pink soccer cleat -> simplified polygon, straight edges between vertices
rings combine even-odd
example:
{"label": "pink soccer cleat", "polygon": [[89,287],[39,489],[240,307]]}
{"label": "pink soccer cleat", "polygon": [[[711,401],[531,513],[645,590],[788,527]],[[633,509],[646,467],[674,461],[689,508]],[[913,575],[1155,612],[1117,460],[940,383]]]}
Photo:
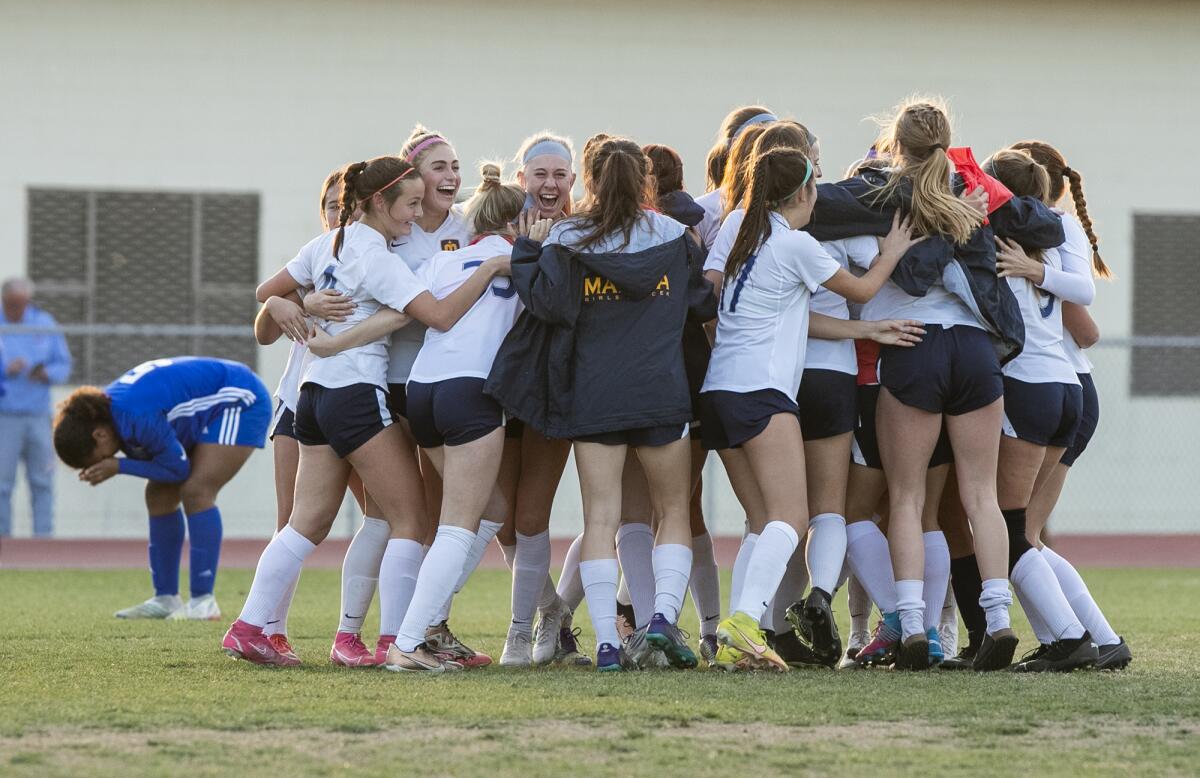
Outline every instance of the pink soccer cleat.
{"label": "pink soccer cleat", "polygon": [[363,642],[359,634],[339,631],[335,636],[330,655],[330,661],[336,665],[346,667],[373,667],[377,666],[376,654],[370,651]]}
{"label": "pink soccer cleat", "polygon": [[426,630],[425,642],[431,651],[443,658],[443,661],[449,660],[459,664],[468,669],[486,666],[492,663],[491,657],[475,651],[460,641],[449,628],[447,622],[443,622]]}
{"label": "pink soccer cleat", "polygon": [[300,664],[299,658],[289,658],[278,651],[260,627],[249,624],[239,619],[232,624],[222,640],[222,648],[225,653],[236,659],[243,659],[252,663],[273,666],[295,666]]}
{"label": "pink soccer cleat", "polygon": [[287,636],[281,633],[267,635],[268,640],[280,655],[288,659],[293,660],[299,665],[300,659],[289,642]]}
{"label": "pink soccer cleat", "polygon": [[396,635],[381,635],[378,639],[375,651],[375,662],[377,666],[384,666],[386,662],[388,650],[396,639]]}

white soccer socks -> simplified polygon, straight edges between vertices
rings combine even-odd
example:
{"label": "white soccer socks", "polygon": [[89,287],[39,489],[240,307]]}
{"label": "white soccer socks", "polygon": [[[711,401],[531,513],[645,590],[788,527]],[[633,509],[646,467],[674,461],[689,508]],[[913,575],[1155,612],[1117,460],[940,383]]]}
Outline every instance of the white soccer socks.
{"label": "white soccer socks", "polygon": [[381,563],[391,532],[390,524],[383,520],[364,516],[362,524],[349,545],[343,562],[341,584],[341,613],[338,632],[361,633],[365,617],[375,593]]}
{"label": "white soccer socks", "polygon": [[403,651],[411,651],[424,642],[427,629],[432,623],[439,610],[446,602],[462,574],[476,537],[475,533],[467,529],[443,524],[439,528],[420,569],[412,599],[397,636],[396,645]]}
{"label": "white soccer socks", "polygon": [[239,618],[250,625],[262,627],[272,618],[285,595],[298,579],[304,562],[316,546],[289,525],[280,530],[267,546],[259,560],[253,582]]}
{"label": "white soccer socks", "polygon": [[677,622],[688,587],[688,578],[692,569],[693,553],[690,547],[680,544],[661,544],[654,547],[652,556],[654,592],[651,616],[655,613],[660,613],[672,624]]}
{"label": "white soccer socks", "polygon": [[616,558],[581,561],[578,566],[579,574],[587,603],[598,645],[606,643],[618,648],[621,644],[616,628],[616,596],[618,581],[618,564]]}
{"label": "white soccer socks", "polygon": [[747,563],[742,589],[736,605],[730,612],[740,611],[747,614],[757,622],[761,620],[768,604],[777,590],[785,572],[788,563],[799,544],[799,535],[787,522],[776,520],[768,523],[754,544],[753,553]]}
{"label": "white soccer socks", "polygon": [[548,530],[534,535],[516,534],[516,551],[513,569],[512,600],[512,628],[528,636],[532,634],[534,612],[543,593],[551,559],[551,545]]}
{"label": "white soccer socks", "polygon": [[883,615],[897,611],[897,593],[888,540],[874,521],[860,521],[849,524],[846,528],[848,542],[847,549],[847,560],[854,575]]}
{"label": "white soccer socks", "polygon": [[390,539],[388,543],[380,566],[379,577],[380,603],[380,635],[396,636],[410,604],[424,556],[424,549],[419,541],[408,539]]}

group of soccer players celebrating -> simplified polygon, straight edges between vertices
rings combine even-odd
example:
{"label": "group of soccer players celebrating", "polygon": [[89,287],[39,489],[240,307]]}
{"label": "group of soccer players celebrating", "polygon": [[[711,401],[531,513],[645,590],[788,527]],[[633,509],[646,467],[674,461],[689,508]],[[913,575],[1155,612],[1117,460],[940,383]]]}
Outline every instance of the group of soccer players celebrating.
{"label": "group of soccer players celebrating", "polygon": [[[120,472],[146,477],[155,596],[118,617],[219,618],[212,588],[221,537],[215,494],[269,433],[274,443],[278,530],[261,556],[246,603],[221,643],[228,655],[268,666],[301,664],[287,637],[287,617],[304,561],[327,534],[348,488],[365,516],[343,561],[340,617],[329,657],[335,665],[437,674],[491,664],[449,628],[452,603],[494,539],[512,570],[511,622],[499,665],[593,664],[600,672],[653,667],[786,671],[798,666],[1041,671],[1124,668],[1132,657],[1069,562],[1041,542],[1067,473],[1095,431],[1099,405],[1084,350],[1099,338],[1087,309],[1104,266],[1078,176],[1055,147],[1040,141],[1017,142],[977,163],[969,147],[952,147],[949,114],[937,99],[909,99],[882,122],[878,141],[834,183],[822,171],[819,137],[807,126],[756,104],[730,112],[706,161],[708,193],[694,199],[684,191],[682,160],[672,148],[598,133],[577,154],[570,139],[542,131],[522,143],[507,183],[500,163],[482,163],[474,193],[460,204],[461,164],[451,140],[419,125],[398,153],[344,166],[325,180],[319,200],[325,229],[259,288],[258,342],[292,341],[273,419],[262,383],[237,363],[191,358],[163,359],[137,367],[105,390],[85,386],[66,400],[55,426],[58,454],[92,484]],[[715,449],[747,518],[725,609],[701,506],[702,464]],[[550,506],[572,449],[582,494],[584,530],[571,544],[557,586],[550,575]],[[1010,619],[1014,590],[1039,643],[1018,660]],[[177,597],[185,516],[192,539],[192,600]],[[597,642],[593,659],[578,643],[573,613],[585,598]],[[848,585],[852,632],[844,646],[830,605],[841,586]],[[701,626],[696,644],[676,625],[689,589]],[[363,641],[364,618],[378,591],[380,634],[373,649]],[[572,199],[578,170],[583,197]]]}

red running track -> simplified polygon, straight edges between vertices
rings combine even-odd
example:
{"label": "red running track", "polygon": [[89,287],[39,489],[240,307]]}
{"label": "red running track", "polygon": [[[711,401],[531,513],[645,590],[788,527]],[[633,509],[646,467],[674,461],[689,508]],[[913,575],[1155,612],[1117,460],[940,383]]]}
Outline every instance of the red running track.
{"label": "red running track", "polygon": [[[1151,567],[1200,568],[1200,534],[1180,535],[1056,535],[1053,544],[1057,551],[1077,565],[1085,567]],[[130,539],[5,539],[0,542],[0,569],[52,569],[56,568],[101,569],[146,568],[146,541]],[[222,546],[221,565],[233,568],[254,568],[267,539],[228,539]],[[307,567],[340,568],[349,539],[329,539],[320,545],[306,563]],[[717,560],[722,567],[731,568],[740,539],[732,537],[715,538]],[[483,566],[496,568],[505,566],[497,545],[492,544],[482,562]],[[570,541],[561,538],[552,542],[553,566],[560,566]]]}

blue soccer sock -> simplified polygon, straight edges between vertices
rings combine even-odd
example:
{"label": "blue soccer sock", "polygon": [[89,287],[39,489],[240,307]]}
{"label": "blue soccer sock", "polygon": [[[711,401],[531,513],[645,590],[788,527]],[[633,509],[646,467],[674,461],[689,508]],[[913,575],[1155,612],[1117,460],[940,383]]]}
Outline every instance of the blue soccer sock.
{"label": "blue soccer sock", "polygon": [[148,555],[152,581],[156,596],[178,595],[180,562],[185,533],[184,513],[178,508],[173,512],[165,515],[149,517],[149,538]]}
{"label": "blue soccer sock", "polygon": [[187,522],[190,547],[190,588],[192,598],[213,593],[219,559],[222,536],[222,523],[219,509],[214,505],[212,508],[187,516]]}

